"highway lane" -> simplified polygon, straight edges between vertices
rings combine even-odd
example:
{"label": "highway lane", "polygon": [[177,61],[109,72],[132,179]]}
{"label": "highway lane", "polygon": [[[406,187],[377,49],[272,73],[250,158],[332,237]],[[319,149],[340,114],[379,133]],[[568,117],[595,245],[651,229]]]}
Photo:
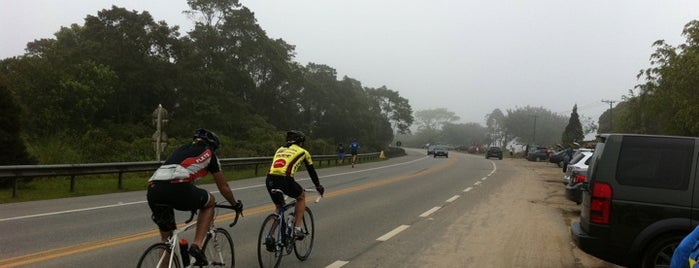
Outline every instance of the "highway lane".
{"label": "highway lane", "polygon": [[[283,267],[323,267],[342,264],[351,265],[354,258],[358,261],[383,242],[378,240],[393,231],[426,221],[443,206],[456,200],[465,204],[478,203],[478,195],[487,194],[487,187],[497,187],[498,180],[485,180],[495,173],[495,162],[475,156],[451,152],[450,158],[425,157],[425,150],[408,150],[409,155],[378,162],[361,164],[352,169],[348,166],[319,169],[321,180],[328,190],[324,199],[318,204],[309,204],[316,216],[317,232],[315,248],[309,260],[302,263],[288,255],[283,261]],[[106,195],[0,205],[0,267],[129,267],[135,265],[140,254],[148,245],[158,240],[155,227],[150,220],[144,191]],[[262,219],[274,209],[264,189],[264,177],[230,182],[237,196],[246,204],[245,217],[232,229],[238,267],[256,267],[256,239]],[[312,185],[302,171],[299,179],[306,187]],[[231,214],[218,217],[228,220],[218,225],[228,224]],[[184,212],[177,217],[180,222],[187,216]],[[206,185],[207,189],[216,190],[214,185]],[[395,237],[407,238],[396,231]],[[480,187],[479,191],[465,190]],[[421,243],[406,243],[404,245],[417,245]]]}

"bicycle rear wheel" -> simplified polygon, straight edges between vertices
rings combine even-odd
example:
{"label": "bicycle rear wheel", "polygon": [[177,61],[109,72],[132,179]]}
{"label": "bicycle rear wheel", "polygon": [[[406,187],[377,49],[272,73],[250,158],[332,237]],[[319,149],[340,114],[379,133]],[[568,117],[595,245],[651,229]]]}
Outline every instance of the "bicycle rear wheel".
{"label": "bicycle rear wheel", "polygon": [[[171,250],[167,244],[163,243],[158,243],[152,245],[143,253],[138,262],[137,268],[153,268],[168,267],[168,263],[170,258]],[[172,267],[181,268],[183,267],[180,263],[179,256],[175,255],[173,259]]]}
{"label": "bicycle rear wheel", "polygon": [[280,241],[281,237],[279,234],[278,228],[277,215],[271,214],[264,219],[258,238],[258,247],[257,251],[258,255],[258,261],[261,268],[275,268],[279,267],[283,253],[282,241]]}
{"label": "bicycle rear wheel", "polygon": [[296,256],[299,260],[303,261],[307,259],[311,253],[313,247],[314,239],[314,230],[315,232],[313,215],[310,208],[306,207],[302,220],[302,224],[301,227],[305,234],[305,237],[301,240],[295,240],[294,245],[294,251]]}
{"label": "bicycle rear wheel", "polygon": [[231,236],[228,231],[222,228],[215,228],[213,235],[207,236],[204,242],[204,251],[209,263],[207,267],[224,267],[235,268],[235,258],[234,245]]}

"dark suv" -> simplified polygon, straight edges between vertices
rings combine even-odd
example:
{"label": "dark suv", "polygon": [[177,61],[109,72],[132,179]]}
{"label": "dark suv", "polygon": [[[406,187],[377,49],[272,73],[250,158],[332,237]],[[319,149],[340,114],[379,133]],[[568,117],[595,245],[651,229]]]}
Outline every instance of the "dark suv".
{"label": "dark suv", "polygon": [[630,267],[667,267],[677,245],[699,222],[699,183],[695,183],[699,148],[699,138],[687,137],[639,135],[631,134],[602,134],[597,136],[598,141],[588,169],[588,184],[583,190],[580,221],[572,224],[570,231],[575,244],[586,253],[615,264]]}
{"label": "dark suv", "polygon": [[503,152],[501,148],[499,147],[492,146],[487,149],[485,156],[486,159],[490,159],[488,158],[493,157],[500,159],[501,161],[503,157]]}

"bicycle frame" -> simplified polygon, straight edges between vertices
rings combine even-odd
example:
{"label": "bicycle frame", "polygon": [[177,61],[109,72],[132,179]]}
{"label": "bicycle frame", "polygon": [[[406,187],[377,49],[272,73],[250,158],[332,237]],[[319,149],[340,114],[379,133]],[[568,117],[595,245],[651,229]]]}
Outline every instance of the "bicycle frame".
{"label": "bicycle frame", "polygon": [[[186,262],[183,258],[191,258],[187,252],[185,255],[181,254],[182,249],[179,242],[180,238],[180,234],[196,227],[197,222],[192,222],[197,211],[192,211],[188,220],[184,221],[184,225],[172,231],[172,235],[164,242],[155,244],[155,245],[164,244],[166,248],[170,250],[169,257],[166,251],[163,251],[157,263],[157,267],[163,266],[164,262],[167,261],[167,267],[173,267],[175,262],[182,262],[182,265],[187,264],[185,267],[192,267],[193,263],[190,259]],[[213,221],[207,232],[207,237],[213,236],[217,231]],[[237,211],[233,222],[229,224],[229,228],[236,224],[242,212]],[[216,204],[215,208],[222,208],[233,209],[233,207],[228,205]],[[217,211],[215,210],[214,218],[216,217]],[[149,251],[147,249],[143,256]],[[178,257],[178,261],[174,259]]]}
{"label": "bicycle frame", "polygon": [[[306,207],[301,217],[302,223],[302,230],[308,235],[297,239],[295,232],[294,222],[296,221],[295,208],[298,202],[294,199],[290,202],[284,204],[277,209],[277,211],[267,216],[262,226],[258,242],[258,259],[261,267],[266,267],[265,262],[272,261],[273,265],[269,267],[278,267],[283,256],[288,255],[294,252],[299,260],[303,261],[307,258],[312,249],[314,228],[313,217],[310,208]],[[281,190],[272,188],[271,192],[277,194],[284,194]],[[298,245],[299,241],[303,241],[305,245],[299,250]],[[265,253],[269,252],[274,254],[269,255],[261,253]],[[288,196],[284,195],[284,200],[288,199]]]}

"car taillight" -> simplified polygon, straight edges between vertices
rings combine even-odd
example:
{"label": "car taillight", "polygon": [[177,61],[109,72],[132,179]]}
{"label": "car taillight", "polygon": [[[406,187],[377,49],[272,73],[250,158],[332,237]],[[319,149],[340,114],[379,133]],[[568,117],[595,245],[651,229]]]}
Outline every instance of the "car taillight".
{"label": "car taillight", "polygon": [[577,183],[581,183],[586,181],[586,176],[584,175],[576,175],[574,179],[574,182]]}
{"label": "car taillight", "polygon": [[590,222],[600,224],[609,224],[611,207],[612,193],[612,189],[610,185],[605,183],[594,182],[592,186],[590,205]]}

